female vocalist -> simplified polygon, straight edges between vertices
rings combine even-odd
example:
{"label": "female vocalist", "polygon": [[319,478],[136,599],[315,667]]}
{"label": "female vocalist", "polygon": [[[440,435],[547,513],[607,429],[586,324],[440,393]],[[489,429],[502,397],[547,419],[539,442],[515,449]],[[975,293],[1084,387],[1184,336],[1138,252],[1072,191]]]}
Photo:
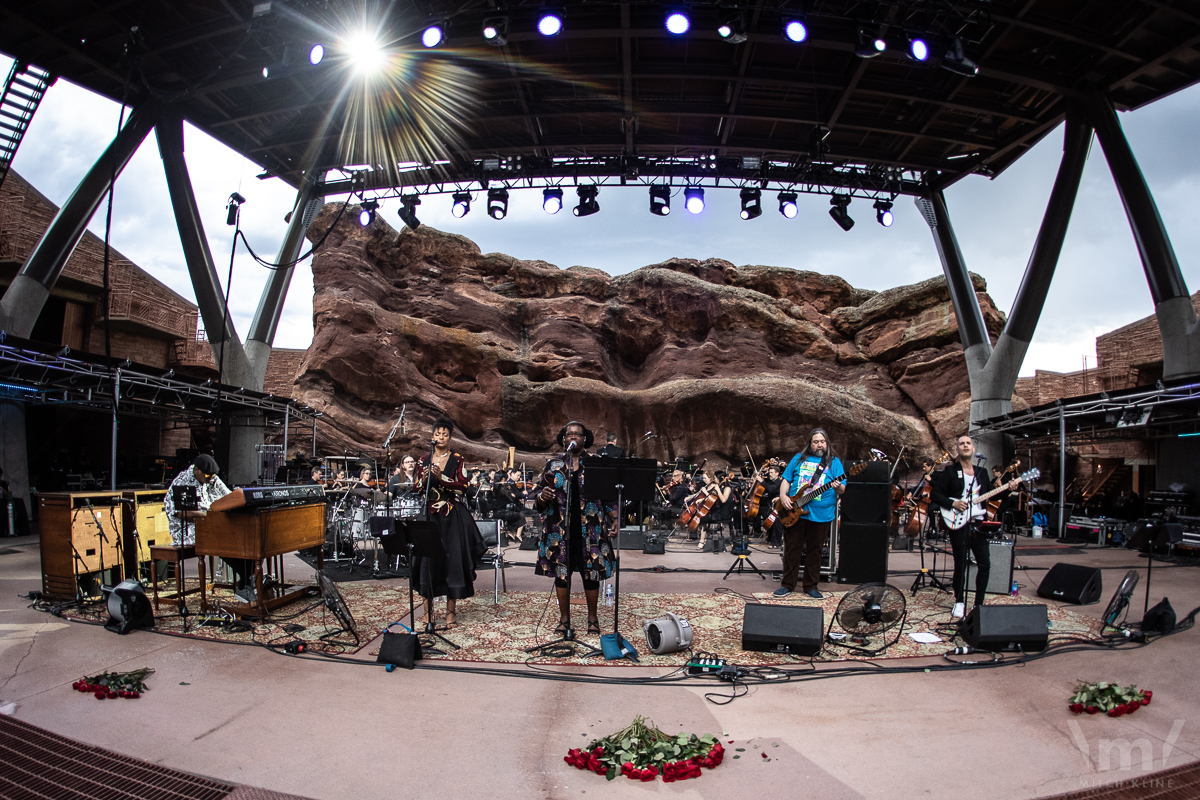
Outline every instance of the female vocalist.
{"label": "female vocalist", "polygon": [[449,446],[454,424],[443,416],[433,423],[431,454],[420,460],[415,469],[416,492],[423,494],[426,490],[426,478],[431,476],[432,484],[428,491],[427,512],[430,520],[436,522],[445,552],[445,560],[415,557],[410,576],[418,593],[425,599],[427,624],[434,624],[433,602],[435,597],[447,596],[446,628],[457,627],[456,601],[474,596],[473,583],[476,577],[475,563],[487,550],[463,499],[463,494],[468,482],[464,459],[461,455],[451,452]]}

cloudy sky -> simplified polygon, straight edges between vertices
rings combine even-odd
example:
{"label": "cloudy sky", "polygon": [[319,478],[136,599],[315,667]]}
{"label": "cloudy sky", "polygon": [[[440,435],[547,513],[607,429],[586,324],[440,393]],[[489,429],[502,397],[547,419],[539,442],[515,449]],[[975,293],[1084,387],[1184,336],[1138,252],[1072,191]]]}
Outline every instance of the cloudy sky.
{"label": "cloudy sky", "polygon": [[[619,274],[672,257],[722,258],[737,264],[775,265],[838,275],[855,286],[880,290],[942,274],[931,233],[909,198],[897,201],[895,226],[882,229],[867,203],[859,201],[849,208],[858,225],[845,233],[828,217],[828,197],[801,195],[799,216],[789,221],[775,212],[773,196],[764,196],[764,215],[753,221],[741,221],[736,190],[708,191],[705,213],[694,217],[677,208],[665,219],[649,214],[647,188],[602,188],[599,215],[578,219],[567,210],[553,217],[542,212],[540,190],[514,191],[506,220],[489,219],[479,200],[465,219],[452,218],[447,197],[427,198],[418,211],[423,223],[471,237],[486,252],[504,252],[523,259],[539,259],[564,267],[581,265]],[[1022,373],[1029,376],[1036,369],[1068,371],[1095,366],[1095,336],[1153,313],[1148,289],[1122,207],[1098,143],[1094,143],[1055,280]],[[1059,128],[995,181],[972,175],[946,192],[952,219],[969,268],[986,278],[991,296],[1002,310],[1009,310],[1021,279],[1061,157],[1062,134]],[[1192,195],[1200,186],[1200,85],[1120,118],[1158,203],[1190,291],[1200,289],[1200,228],[1190,218]],[[186,155],[209,242],[223,282],[229,265],[233,229],[225,226],[225,201],[235,189],[247,199],[242,215],[243,230],[257,253],[274,260],[295,192],[277,179],[256,180],[260,168],[189,126],[186,130]],[[61,205],[117,132],[119,106],[61,80],[46,95],[15,158],[14,168],[52,201]],[[117,181],[110,241],[114,247],[181,294],[193,299],[154,137],[150,135]],[[296,270],[275,343],[278,347],[307,348],[312,338],[312,274],[306,263]],[[240,338],[245,338],[267,272],[240,251],[232,271],[231,314]],[[395,200],[379,212],[394,227],[400,227]],[[103,205],[89,229],[104,236]],[[12,61],[0,55],[0,68],[6,75]]]}

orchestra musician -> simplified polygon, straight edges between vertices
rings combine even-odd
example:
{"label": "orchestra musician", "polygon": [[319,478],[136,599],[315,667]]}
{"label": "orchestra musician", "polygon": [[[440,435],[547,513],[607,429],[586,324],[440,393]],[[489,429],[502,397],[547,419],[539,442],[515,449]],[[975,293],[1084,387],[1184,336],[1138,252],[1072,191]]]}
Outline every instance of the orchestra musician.
{"label": "orchestra musician", "polygon": [[371,488],[375,485],[372,480],[372,471],[370,467],[365,465],[361,467],[358,478],[354,480],[350,487],[354,488]]}
{"label": "orchestra musician", "polygon": [[615,433],[611,432],[607,434],[605,446],[598,449],[596,455],[611,458],[622,458],[625,454],[624,450],[616,444],[617,438]]}
{"label": "orchestra musician", "polygon": [[955,602],[951,615],[952,619],[960,619],[965,616],[967,549],[974,555],[977,567],[974,606],[983,605],[990,571],[990,558],[989,543],[979,528],[986,515],[986,507],[975,500],[991,488],[986,473],[977,474],[973,461],[977,445],[969,434],[963,434],[956,440],[956,459],[931,477],[930,505],[967,514],[967,523],[956,529],[950,528],[949,533],[954,563],[953,580]]}
{"label": "orchestra musician", "polygon": [[508,474],[504,480],[498,480],[494,487],[494,492],[496,508],[493,514],[494,518],[505,522],[507,529],[513,532],[515,536],[520,537],[523,531],[525,520],[522,511],[524,507],[524,491],[517,485],[520,478],[520,471],[515,469]]}
{"label": "orchestra musician", "polygon": [[582,499],[583,471],[581,459],[594,441],[592,432],[581,422],[573,421],[561,428],[557,440],[564,453],[548,460],[538,483],[535,506],[544,515],[535,574],[553,577],[561,618],[554,632],[567,638],[571,637],[570,600],[571,577],[576,572],[581,576],[588,610],[587,634],[601,635],[597,606],[600,582],[612,575],[614,568],[612,538],[617,519],[607,504]]}
{"label": "orchestra musician", "polygon": [[456,602],[474,596],[475,563],[487,550],[463,499],[468,481],[464,458],[449,448],[454,426],[448,418],[440,417],[433,423],[431,452],[417,463],[414,473],[417,493],[427,493],[428,501],[426,509],[429,519],[436,523],[445,553],[444,559],[414,556],[411,574],[413,583],[425,601],[427,625],[435,625],[434,597],[447,597],[446,628],[457,627]]}
{"label": "orchestra musician", "polygon": [[722,524],[728,522],[731,517],[730,509],[732,493],[732,489],[726,484],[726,472],[719,471],[714,474],[704,473],[704,485],[701,489],[701,493],[708,492],[715,493],[715,501],[712,507],[702,519],[700,539],[697,545],[697,550],[703,550],[707,541],[710,525],[715,524]]}
{"label": "orchestra musician", "polygon": [[806,492],[827,486],[805,506],[808,513],[783,531],[784,549],[781,585],[773,594],[779,598],[795,591],[802,549],[804,553],[803,591],[815,600],[824,597],[818,590],[822,551],[836,515],[838,498],[845,492],[843,463],[835,455],[824,428],[815,428],[810,432],[808,446],[790,461],[781,478],[779,497],[780,515],[790,513],[794,506],[793,499],[802,489]]}
{"label": "orchestra musician", "polygon": [[[752,522],[759,530],[772,509],[771,499],[778,497],[781,484],[781,468],[772,462],[766,466],[763,482],[763,500],[759,505],[759,516]],[[773,526],[771,530],[765,533],[765,537],[772,544],[776,546],[782,544],[782,526]]]}

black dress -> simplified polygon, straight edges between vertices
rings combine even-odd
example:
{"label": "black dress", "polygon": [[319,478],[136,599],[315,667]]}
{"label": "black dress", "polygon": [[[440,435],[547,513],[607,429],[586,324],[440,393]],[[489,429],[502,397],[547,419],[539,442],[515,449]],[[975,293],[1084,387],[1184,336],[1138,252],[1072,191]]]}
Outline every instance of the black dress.
{"label": "black dress", "polygon": [[[462,498],[468,482],[463,457],[453,452],[448,459],[440,479],[430,490],[427,512],[430,520],[436,523],[446,555],[444,559],[414,557],[412,576],[413,585],[418,594],[427,599],[442,596],[457,600],[474,596],[475,564],[486,552],[487,548]],[[416,490],[423,493],[430,460],[427,456],[416,467]]]}

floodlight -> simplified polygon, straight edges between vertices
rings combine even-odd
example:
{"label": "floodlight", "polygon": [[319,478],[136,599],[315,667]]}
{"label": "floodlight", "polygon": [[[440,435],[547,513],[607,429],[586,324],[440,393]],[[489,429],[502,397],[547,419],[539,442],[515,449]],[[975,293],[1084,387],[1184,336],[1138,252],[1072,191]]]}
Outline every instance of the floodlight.
{"label": "floodlight", "polygon": [[308,58],[310,65],[316,66],[322,62],[325,54],[325,48],[323,44],[317,43],[310,48]]}
{"label": "floodlight", "polygon": [[979,68],[977,64],[964,55],[962,40],[956,38],[952,43],[949,49],[942,58],[942,66],[947,70],[966,77],[973,77],[978,74]]}
{"label": "floodlight", "polygon": [[470,211],[471,196],[469,192],[458,192],[453,195],[452,215],[456,218],[462,218]]}
{"label": "floodlight", "polygon": [[806,23],[802,19],[796,18],[788,18],[784,20],[783,31],[785,37],[792,42],[799,43],[805,41],[808,35]]}
{"label": "floodlight", "polygon": [[885,200],[877,200],[874,205],[879,224],[885,227],[891,227],[894,221],[894,216],[892,211],[893,203]]}
{"label": "floodlight", "polygon": [[673,11],[666,16],[665,23],[665,27],[671,34],[680,35],[687,33],[690,28],[690,20],[686,13],[679,11]]}
{"label": "floodlight", "polygon": [[910,59],[919,62],[927,62],[929,55],[929,47],[928,42],[923,38],[916,35],[909,37],[907,54]]}
{"label": "floodlight", "polygon": [[422,225],[415,213],[415,207],[421,204],[421,198],[416,194],[402,196],[401,201],[402,205],[398,212],[400,219],[412,230],[416,230]]}
{"label": "floodlight", "polygon": [[507,213],[507,209],[509,196],[507,189],[489,189],[488,196],[487,213],[494,219],[499,220],[504,219]]}
{"label": "floodlight", "polygon": [[684,193],[685,200],[684,204],[687,211],[693,214],[700,214],[704,208],[704,190],[699,187],[686,187]]}
{"label": "floodlight", "polygon": [[732,44],[739,44],[745,42],[748,37],[744,12],[738,9],[724,10],[721,13],[717,30],[718,35],[725,41]]}
{"label": "floodlight", "polygon": [[375,213],[379,206],[378,202],[374,200],[367,200],[362,203],[359,214],[359,224],[364,227],[369,226],[373,221],[375,217]]}
{"label": "floodlight", "polygon": [[876,33],[869,33],[865,28],[859,27],[856,33],[856,45],[855,54],[861,58],[874,58],[886,50],[886,41]]}
{"label": "floodlight", "polygon": [[831,204],[830,215],[844,231],[849,231],[854,225],[854,221],[848,214],[847,208],[852,199],[849,195],[839,194],[834,194],[831,198]]}
{"label": "floodlight", "polygon": [[537,24],[537,28],[540,34],[546,37],[552,37],[557,35],[563,30],[563,22],[561,14],[554,12],[545,12],[539,18]]}
{"label": "floodlight", "polygon": [[798,215],[797,194],[793,192],[787,192],[778,194],[779,211],[786,219],[793,219]]}
{"label": "floodlight", "polygon": [[425,28],[421,36],[421,42],[427,48],[433,48],[438,46],[444,41],[445,35],[443,24],[434,24]]}
{"label": "floodlight", "polygon": [[598,192],[598,187],[594,185],[582,185],[577,187],[576,191],[579,198],[579,203],[573,210],[574,215],[578,217],[588,216],[599,212],[599,206],[596,199]]}
{"label": "floodlight", "polygon": [[650,212],[659,216],[667,216],[670,212],[670,187],[667,185],[653,185],[650,190]]}
{"label": "floodlight", "polygon": [[740,191],[741,208],[740,215],[743,220],[748,220],[757,218],[762,215],[761,198],[761,190],[752,188],[745,188]]}
{"label": "floodlight", "polygon": [[366,32],[360,32],[347,40],[346,45],[347,52],[356,72],[362,75],[370,74],[380,69],[386,61],[386,56],[381,43],[372,35]]}
{"label": "floodlight", "polygon": [[485,18],[482,23],[481,34],[484,41],[491,45],[499,47],[507,44],[510,19],[508,15],[499,15]]}
{"label": "floodlight", "polygon": [[543,189],[543,210],[550,215],[557,214],[563,207],[563,189],[556,187]]}

